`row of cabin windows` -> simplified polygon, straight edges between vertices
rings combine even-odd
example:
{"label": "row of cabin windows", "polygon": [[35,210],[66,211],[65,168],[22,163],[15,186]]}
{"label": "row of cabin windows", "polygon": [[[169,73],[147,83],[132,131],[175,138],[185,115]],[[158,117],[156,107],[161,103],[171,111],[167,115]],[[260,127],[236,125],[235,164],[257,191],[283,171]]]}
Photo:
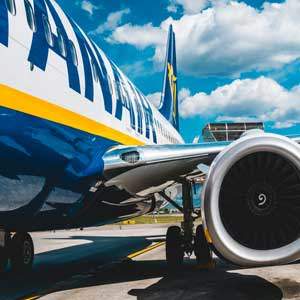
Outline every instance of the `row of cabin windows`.
{"label": "row of cabin windows", "polygon": [[[28,0],[24,0],[24,4],[25,8],[27,22],[30,29],[34,32],[37,30],[36,21],[33,8],[31,4]],[[50,47],[54,47],[54,42],[50,24],[48,18],[43,14],[43,24],[45,35],[46,40]],[[63,57],[67,57],[67,49],[66,42],[61,32],[60,28],[57,28],[57,32],[58,44],[60,52]],[[69,40],[70,51],[73,63],[76,66],[78,66],[78,58],[76,49],[73,42]],[[16,9],[15,0],[5,0],[7,8],[11,15],[15,16],[17,12],[16,13]]]}
{"label": "row of cabin windows", "polygon": [[155,123],[157,128],[165,138],[169,141],[174,144],[177,144],[179,142],[178,139],[175,138],[170,135],[170,134],[158,120],[154,120]]}
{"label": "row of cabin windows", "polygon": [[175,138],[171,137],[169,133],[160,122],[160,121],[154,119],[154,122],[159,132],[167,139],[171,142],[173,143],[177,143],[177,140]]}

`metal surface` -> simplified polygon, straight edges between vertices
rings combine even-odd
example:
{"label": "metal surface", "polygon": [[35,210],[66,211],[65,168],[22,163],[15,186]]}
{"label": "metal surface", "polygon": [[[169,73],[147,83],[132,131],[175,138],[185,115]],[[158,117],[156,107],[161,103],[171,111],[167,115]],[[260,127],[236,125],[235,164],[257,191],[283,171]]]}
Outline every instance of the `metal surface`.
{"label": "metal surface", "polygon": [[[197,158],[204,158],[210,155],[217,154],[225,148],[229,143],[211,143],[209,144],[189,144],[167,145],[153,145],[137,147],[129,147],[123,146],[115,147],[108,151],[106,153],[103,158],[104,162],[104,169],[105,175],[109,177],[110,172],[114,170],[120,169],[120,170],[130,168],[163,162],[183,160]],[[125,153],[130,153],[135,152],[139,153],[140,159],[135,163],[129,163],[123,160],[122,157]]]}
{"label": "metal surface", "polygon": [[232,141],[236,140],[242,136],[242,134],[250,130],[253,130],[258,129],[264,131],[264,124],[261,122],[251,122],[249,123],[210,123],[205,126],[202,131],[203,140],[206,142],[228,141]]}
{"label": "metal surface", "polygon": [[203,193],[202,213],[204,217],[205,225],[209,232],[214,246],[225,258],[239,265],[248,266],[283,264],[300,259],[300,238],[286,246],[272,250],[257,250],[248,248],[242,245],[237,241],[233,239],[231,235],[227,232],[221,219],[219,207],[219,194],[223,180],[230,168],[239,160],[249,154],[263,151],[277,154],[283,157],[289,161],[300,171],[300,148],[295,142],[288,138],[272,134],[250,134],[233,143],[226,149],[218,155],[211,167]]}
{"label": "metal surface", "polygon": [[[214,143],[210,144],[197,144],[153,146],[131,147],[116,147],[106,152],[103,158],[104,162],[104,176],[107,180],[105,186],[113,186],[119,189],[123,189],[132,195],[139,197],[144,197],[161,191],[172,184],[182,176],[192,174],[200,163],[210,164],[219,152],[223,150],[229,143]],[[139,153],[139,160],[134,163],[125,162],[122,158],[124,154],[134,152]]]}

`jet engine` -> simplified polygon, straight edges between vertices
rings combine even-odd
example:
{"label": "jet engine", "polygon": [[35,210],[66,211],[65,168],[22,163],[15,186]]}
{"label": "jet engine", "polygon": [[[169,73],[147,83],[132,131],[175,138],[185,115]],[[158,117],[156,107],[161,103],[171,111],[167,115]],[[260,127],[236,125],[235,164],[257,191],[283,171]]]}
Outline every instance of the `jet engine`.
{"label": "jet engine", "polygon": [[216,252],[228,260],[238,265],[245,266],[256,266],[282,264],[294,261],[300,258],[300,146],[291,139],[273,134],[267,134],[259,132],[252,132],[233,143],[218,155],[211,166],[203,191],[202,212],[204,219],[204,225],[210,237]]}

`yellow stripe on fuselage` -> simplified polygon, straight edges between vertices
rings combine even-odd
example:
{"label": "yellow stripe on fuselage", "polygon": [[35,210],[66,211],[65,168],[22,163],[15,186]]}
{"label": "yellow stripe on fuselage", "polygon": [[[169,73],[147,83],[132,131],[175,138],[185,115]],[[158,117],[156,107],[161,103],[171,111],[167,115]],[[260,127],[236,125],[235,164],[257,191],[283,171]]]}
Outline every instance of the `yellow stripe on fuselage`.
{"label": "yellow stripe on fuselage", "polygon": [[7,86],[0,84],[0,106],[24,113],[70,127],[98,136],[103,137],[107,139],[112,140],[124,145],[144,145],[145,143],[126,134],[83,116],[51,103]]}

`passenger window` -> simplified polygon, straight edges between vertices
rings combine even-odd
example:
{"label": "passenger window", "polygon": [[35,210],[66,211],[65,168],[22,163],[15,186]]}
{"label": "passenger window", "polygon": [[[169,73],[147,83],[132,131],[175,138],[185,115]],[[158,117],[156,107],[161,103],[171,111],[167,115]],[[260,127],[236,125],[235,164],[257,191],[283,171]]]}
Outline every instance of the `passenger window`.
{"label": "passenger window", "polygon": [[76,66],[78,66],[78,61],[77,52],[73,42],[70,39],[69,41],[71,54],[73,63]]}
{"label": "passenger window", "polygon": [[96,66],[94,62],[92,62],[92,71],[95,82],[98,82],[98,76]]}
{"label": "passenger window", "polygon": [[24,0],[24,2],[26,13],[27,22],[30,28],[33,32],[36,32],[36,25],[35,18],[33,10],[31,3],[27,0]]}
{"label": "passenger window", "polygon": [[16,15],[16,11],[15,0],[5,0],[8,11],[14,16]]}
{"label": "passenger window", "polygon": [[54,44],[53,39],[52,33],[50,25],[48,18],[44,15],[43,16],[43,21],[45,36],[48,43],[52,48]]}
{"label": "passenger window", "polygon": [[65,41],[63,37],[60,29],[58,27],[57,29],[58,39],[58,43],[60,52],[63,57],[66,57],[66,46]]}

